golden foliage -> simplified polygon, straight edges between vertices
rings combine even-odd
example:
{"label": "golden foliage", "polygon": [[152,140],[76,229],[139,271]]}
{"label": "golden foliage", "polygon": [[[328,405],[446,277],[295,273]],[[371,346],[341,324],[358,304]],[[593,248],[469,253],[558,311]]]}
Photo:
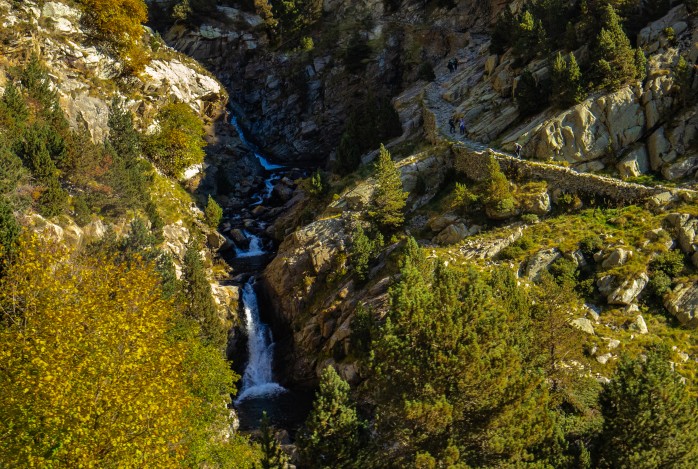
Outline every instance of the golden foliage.
{"label": "golden foliage", "polygon": [[147,7],[143,0],[79,0],[84,12],[83,21],[97,39],[110,45],[124,62],[127,69],[132,72],[140,72],[147,62],[147,58],[141,44],[143,33],[142,25],[147,21]]}
{"label": "golden foliage", "polygon": [[[201,413],[202,403],[191,387],[191,345],[175,338],[170,332],[176,314],[173,305],[162,297],[159,277],[150,265],[137,261],[127,266],[108,259],[77,258],[59,246],[42,244],[35,238],[25,237],[16,261],[0,282],[0,407],[4,415],[0,419],[0,459],[10,467],[175,467],[187,456],[187,435],[199,424],[190,419]],[[222,400],[214,403],[223,409]]]}

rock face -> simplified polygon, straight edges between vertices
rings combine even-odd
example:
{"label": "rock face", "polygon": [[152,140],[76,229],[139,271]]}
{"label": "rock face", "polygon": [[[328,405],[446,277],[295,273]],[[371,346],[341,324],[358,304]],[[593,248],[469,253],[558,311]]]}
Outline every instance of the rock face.
{"label": "rock face", "polygon": [[533,255],[531,259],[528,262],[525,269],[525,276],[531,280],[539,280],[543,270],[548,268],[554,261],[561,257],[561,252],[556,248],[551,248],[553,249],[542,250]]}
{"label": "rock face", "polygon": [[[120,65],[117,60],[91,45],[81,22],[81,11],[62,2],[44,2],[42,8],[38,8],[38,2],[30,1],[10,3],[4,0],[0,0],[0,7],[9,12],[3,19],[4,27],[21,22],[27,25],[35,39],[29,42],[18,36],[20,29],[8,28],[9,35],[7,44],[14,43],[13,47],[0,46],[0,50],[10,63],[21,60],[33,53],[32,44],[41,43],[41,58],[47,68],[71,125],[76,128],[86,128],[95,142],[101,142],[108,133],[108,109],[113,97],[118,94],[137,116],[149,121],[164,103],[173,100],[186,103],[202,116],[211,120],[221,114],[227,101],[227,94],[215,78],[198,64],[186,60],[174,51],[166,51],[173,58],[166,60],[157,58],[147,65],[144,73],[130,79],[129,86],[132,91],[126,96],[107,87],[96,85],[100,81],[117,78],[120,72]],[[144,29],[144,33],[152,37],[151,33]]]}
{"label": "rock face", "polygon": [[682,283],[676,286],[672,292],[665,298],[664,305],[670,313],[676,317],[682,325],[692,328],[698,328],[698,282],[692,282],[688,283]]}

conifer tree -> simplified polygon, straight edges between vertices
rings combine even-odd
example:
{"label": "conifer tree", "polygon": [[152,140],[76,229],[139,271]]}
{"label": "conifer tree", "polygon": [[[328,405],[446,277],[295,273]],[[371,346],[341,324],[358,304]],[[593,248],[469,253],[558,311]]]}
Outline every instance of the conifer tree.
{"label": "conifer tree", "polygon": [[140,136],[134,126],[133,117],[130,111],[124,108],[123,103],[119,98],[114,98],[110,106],[108,119],[109,133],[108,141],[118,156],[127,160],[133,159],[139,156],[141,147]]}
{"label": "conifer tree", "polygon": [[619,363],[612,379],[602,392],[600,399],[604,420],[603,430],[600,440],[602,444],[599,465],[605,467],[655,468],[660,467],[698,467],[698,420],[696,416],[697,407],[695,398],[689,394],[687,387],[670,365],[671,353],[668,347],[655,345],[648,349],[645,357],[630,358],[626,356]]}
{"label": "conifer tree", "polygon": [[24,123],[28,117],[29,113],[27,106],[23,97],[15,85],[13,81],[9,81],[7,84],[0,103],[4,112],[7,113],[7,118],[11,120],[13,124],[20,125]]}
{"label": "conifer tree", "polygon": [[400,177],[400,173],[392,159],[390,154],[381,143],[379,158],[376,163],[374,172],[376,180],[376,186],[373,198],[373,210],[368,213],[376,222],[380,226],[387,229],[395,229],[402,225],[404,221],[404,210],[408,193],[403,190],[402,182]]}
{"label": "conifer tree", "polygon": [[500,166],[493,154],[490,154],[487,167],[488,169],[488,176],[485,182],[485,205],[489,213],[507,213],[512,211],[515,207],[515,202],[509,187],[509,182],[504,174],[501,170]]}
{"label": "conifer tree", "polygon": [[217,229],[223,214],[223,211],[219,204],[209,195],[205,211],[206,222],[209,227],[213,229]]}
{"label": "conifer tree", "polygon": [[635,53],[631,47],[630,42],[621,25],[620,20],[613,6],[607,4],[603,9],[602,28],[597,37],[595,54],[596,58],[595,69],[599,86],[614,91],[618,89],[624,84],[636,79],[638,72],[635,60]]}
{"label": "conifer tree", "polygon": [[226,338],[226,332],[218,317],[217,310],[212,294],[211,287],[206,276],[203,261],[199,251],[201,249],[199,241],[193,240],[188,244],[184,259],[183,271],[182,275],[186,307],[185,314],[198,322],[201,330],[201,338],[206,342],[219,347],[224,345]]}
{"label": "conifer tree", "polygon": [[353,466],[359,447],[359,431],[361,424],[349,401],[349,384],[338,375],[332,366],[327,366],[320,377],[320,385],[313,404],[313,408],[306,421],[304,429],[299,437],[299,446],[304,467],[315,468],[347,468]]}
{"label": "conifer tree", "polygon": [[260,428],[261,437],[260,442],[262,457],[259,468],[262,469],[286,469],[288,460],[287,456],[282,450],[274,434],[273,428],[271,426],[266,411],[264,411],[262,416]]}
{"label": "conifer tree", "polygon": [[569,61],[568,63],[559,51],[554,60],[552,68],[552,99],[555,104],[562,108],[579,103],[583,98],[581,82],[581,72],[573,53],[569,55]]}
{"label": "conifer tree", "polygon": [[[21,229],[13,213],[12,208],[6,201],[4,197],[0,196],[0,259],[7,258],[14,252],[16,242],[19,236]],[[0,260],[0,273],[2,270],[2,263]]]}

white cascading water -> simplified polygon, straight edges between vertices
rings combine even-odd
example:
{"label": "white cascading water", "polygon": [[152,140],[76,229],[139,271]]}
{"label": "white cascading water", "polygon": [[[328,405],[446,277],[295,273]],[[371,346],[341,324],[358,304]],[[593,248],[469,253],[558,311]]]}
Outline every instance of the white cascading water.
{"label": "white cascading water", "polygon": [[[271,163],[263,156],[256,152],[254,154],[260,163],[262,167],[266,170],[282,169],[284,166]],[[248,147],[252,148],[254,147],[250,143],[245,137],[240,127],[236,116],[232,116],[230,120],[231,125],[235,128],[242,142]]]}
{"label": "white cascading water", "polygon": [[241,388],[236,403],[252,397],[257,398],[281,393],[287,390],[272,380],[272,366],[274,345],[270,331],[267,325],[261,322],[256,294],[254,290],[254,276],[244,286],[242,298],[246,321],[248,340],[248,362],[243,375]]}
{"label": "white cascading water", "polygon": [[264,251],[261,238],[244,230],[243,231],[244,236],[250,240],[248,249],[235,248],[236,257],[241,258],[259,256],[267,253]]}

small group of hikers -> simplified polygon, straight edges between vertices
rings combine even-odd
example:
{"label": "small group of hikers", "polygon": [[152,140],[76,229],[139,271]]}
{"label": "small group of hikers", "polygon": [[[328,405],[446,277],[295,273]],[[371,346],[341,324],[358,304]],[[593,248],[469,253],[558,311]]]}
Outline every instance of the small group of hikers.
{"label": "small group of hikers", "polygon": [[[457,121],[459,129],[461,136],[465,136],[465,131],[466,129],[464,117],[457,118],[456,116],[451,116],[448,121],[449,127],[449,131],[451,134],[455,134]],[[518,142],[514,142],[515,157],[520,159],[521,157],[522,146]]]}
{"label": "small group of hikers", "polygon": [[[459,127],[461,137],[465,135],[465,128],[466,130],[465,124],[464,117],[460,117],[457,122]],[[451,116],[453,117],[450,117],[448,122],[449,126],[449,129],[451,134],[455,133],[456,127],[456,117]]]}
{"label": "small group of hikers", "polygon": [[451,73],[457,70],[458,68],[459,63],[457,57],[456,59],[455,57],[450,60],[449,61],[447,65],[448,68]]}

